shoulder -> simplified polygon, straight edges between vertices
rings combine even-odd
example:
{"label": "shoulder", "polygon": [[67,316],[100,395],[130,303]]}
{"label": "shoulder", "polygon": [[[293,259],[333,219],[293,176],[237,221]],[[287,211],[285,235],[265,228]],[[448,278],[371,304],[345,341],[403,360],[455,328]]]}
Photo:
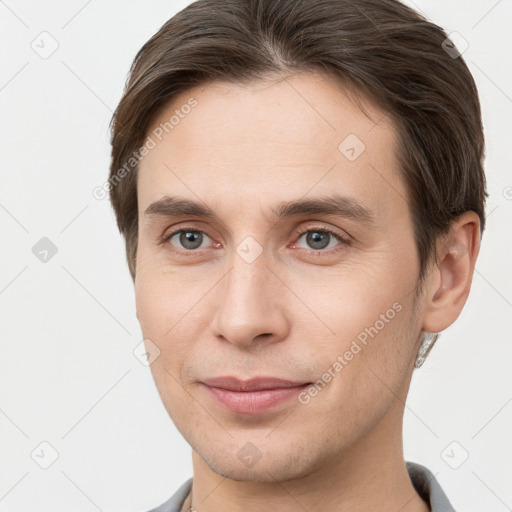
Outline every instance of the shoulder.
{"label": "shoulder", "polygon": [[430,504],[431,512],[455,512],[455,511],[434,475],[429,469],[417,463],[410,462],[406,462],[406,466],[413,485],[418,493],[426,502]]}
{"label": "shoulder", "polygon": [[181,485],[178,489],[171,497],[171,498],[157,507],[147,512],[180,512],[184,501],[190,491],[192,484],[192,478],[190,478]]}

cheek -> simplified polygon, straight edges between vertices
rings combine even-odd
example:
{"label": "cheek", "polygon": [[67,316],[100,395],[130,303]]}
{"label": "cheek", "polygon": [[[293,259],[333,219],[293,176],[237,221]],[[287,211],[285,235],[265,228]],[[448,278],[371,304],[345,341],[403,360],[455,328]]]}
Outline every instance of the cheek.
{"label": "cheek", "polygon": [[183,393],[181,370],[187,357],[190,347],[188,341],[193,337],[187,336],[184,330],[191,325],[184,320],[190,320],[185,314],[190,307],[187,293],[181,293],[170,285],[171,281],[158,276],[158,272],[147,272],[143,270],[136,274],[135,293],[138,318],[144,339],[149,340],[157,346],[159,351],[158,357],[151,363],[150,368],[154,381],[164,405],[172,419],[176,421],[175,413],[187,407],[186,399],[188,395]]}
{"label": "cheek", "polygon": [[165,373],[170,371],[174,378],[181,380],[181,369],[184,363],[190,355],[195,344],[204,334],[204,330],[208,324],[205,309],[207,301],[204,300],[205,291],[199,283],[185,282],[167,272],[161,272],[155,265],[152,269],[149,265],[136,275],[135,292],[137,313],[143,336],[156,344],[160,351],[160,356],[152,363],[151,368],[156,381],[162,379],[172,380],[171,376]]}
{"label": "cheek", "polygon": [[[338,336],[336,343],[329,347],[322,347],[324,372],[315,384],[318,390],[305,407],[310,407],[316,422],[320,424],[327,424],[336,418],[334,423],[339,426],[339,437],[348,442],[347,436],[360,435],[374,426],[394,404],[399,407],[401,403],[396,397],[405,397],[410,369],[414,355],[415,338],[413,332],[415,328],[414,314],[410,303],[401,305],[401,310],[389,314],[388,324],[378,315],[360,314],[347,329],[347,335]],[[389,310],[384,307],[383,315]]]}
{"label": "cheek", "polygon": [[361,351],[358,357],[365,368],[378,379],[379,376],[390,383],[395,380],[395,376],[400,377],[409,365],[414,350],[415,340],[416,320],[410,301],[406,302],[402,301],[396,301],[385,305],[371,317],[367,319],[367,323],[353,338],[355,343],[361,347]]}
{"label": "cheek", "polygon": [[414,308],[412,291],[416,282],[415,268],[403,269],[399,280],[394,278],[399,272],[394,262],[381,267],[379,272],[364,272],[354,267],[353,272],[330,282],[331,286],[324,286],[318,306],[322,319],[334,334],[316,339],[317,357],[327,374],[323,380],[329,380],[329,373],[334,374],[331,397],[350,395],[358,396],[357,402],[366,401],[367,397],[390,395],[386,385],[395,391],[399,388],[415,355],[416,336],[420,329],[418,315]]}
{"label": "cheek", "polygon": [[194,294],[190,287],[183,287],[176,278],[161,271],[161,267],[157,264],[150,264],[149,260],[146,260],[146,265],[138,265],[135,282],[135,296],[138,318],[144,335],[161,339],[169,337],[176,322],[185,315],[189,308],[190,296]]}
{"label": "cheek", "polygon": [[152,339],[156,342],[156,338],[160,338],[164,331],[164,326],[166,322],[166,318],[164,313],[167,309],[166,303],[169,298],[162,296],[161,291],[162,286],[160,282],[154,278],[151,274],[139,269],[136,274],[135,287],[135,295],[137,314],[138,318],[144,337]]}
{"label": "cheek", "polygon": [[[377,335],[381,338],[381,333],[389,332],[394,324],[401,320],[405,301],[409,301],[407,295],[409,288],[408,283],[401,283],[391,277],[396,271],[390,268],[390,263],[378,258],[371,265],[360,263],[348,265],[338,272],[328,269],[321,272],[315,271],[290,274],[287,281],[298,296],[303,297],[308,310],[304,312],[312,322],[323,323],[326,336],[318,341],[324,345],[328,354],[328,346],[338,350],[343,349],[346,343],[359,336],[362,342]],[[298,324],[305,315],[297,315],[298,308],[303,307],[299,303],[293,313]],[[302,323],[302,328],[307,328],[306,323]]]}

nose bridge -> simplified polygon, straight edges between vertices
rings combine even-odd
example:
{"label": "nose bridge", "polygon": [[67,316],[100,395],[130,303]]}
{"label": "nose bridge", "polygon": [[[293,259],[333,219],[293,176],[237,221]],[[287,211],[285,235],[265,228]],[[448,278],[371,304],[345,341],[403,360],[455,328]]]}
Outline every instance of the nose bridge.
{"label": "nose bridge", "polygon": [[[231,263],[231,270],[226,285],[228,295],[241,300],[245,298],[250,299],[239,303],[247,307],[251,306],[251,309],[256,309],[254,304],[249,304],[253,299],[257,298],[258,294],[263,295],[269,284],[269,274],[271,274],[267,266],[267,256],[262,254],[253,260],[251,259],[246,259],[237,252],[233,257]],[[251,247],[248,252],[250,255]]]}
{"label": "nose bridge", "polygon": [[220,336],[233,344],[242,345],[251,345],[256,337],[265,334],[264,339],[275,340],[283,336],[286,328],[286,320],[284,312],[278,300],[275,278],[267,266],[269,260],[261,247],[259,255],[253,241],[245,240],[233,251],[229,265],[230,269],[216,297],[217,305],[212,327],[216,336]]}

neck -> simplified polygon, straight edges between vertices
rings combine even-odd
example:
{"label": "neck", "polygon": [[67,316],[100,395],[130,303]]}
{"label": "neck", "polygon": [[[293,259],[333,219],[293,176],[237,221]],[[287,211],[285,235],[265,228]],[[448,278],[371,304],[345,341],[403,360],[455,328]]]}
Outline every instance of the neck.
{"label": "neck", "polygon": [[193,471],[192,506],[199,512],[264,512],[277,509],[281,512],[295,512],[300,509],[315,512],[327,510],[364,510],[368,512],[429,512],[429,508],[414,489],[405,465],[402,448],[402,432],[403,402],[396,400],[388,414],[372,429],[345,451],[334,454],[325,460],[325,464],[300,478],[285,481],[263,482],[237,481],[214,473],[199,455],[193,450]]}

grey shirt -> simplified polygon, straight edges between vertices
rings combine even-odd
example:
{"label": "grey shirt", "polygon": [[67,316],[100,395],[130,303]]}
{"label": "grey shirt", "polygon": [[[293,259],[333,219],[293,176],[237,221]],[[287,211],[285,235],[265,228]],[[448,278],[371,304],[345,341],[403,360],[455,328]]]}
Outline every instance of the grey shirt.
{"label": "grey shirt", "polygon": [[[433,474],[425,467],[419,464],[410,462],[406,462],[406,466],[410,477],[414,487],[418,493],[430,506],[431,512],[455,512],[455,511]],[[184,502],[192,486],[192,477],[185,482],[181,486],[170,499],[158,507],[148,512],[180,512]]]}

